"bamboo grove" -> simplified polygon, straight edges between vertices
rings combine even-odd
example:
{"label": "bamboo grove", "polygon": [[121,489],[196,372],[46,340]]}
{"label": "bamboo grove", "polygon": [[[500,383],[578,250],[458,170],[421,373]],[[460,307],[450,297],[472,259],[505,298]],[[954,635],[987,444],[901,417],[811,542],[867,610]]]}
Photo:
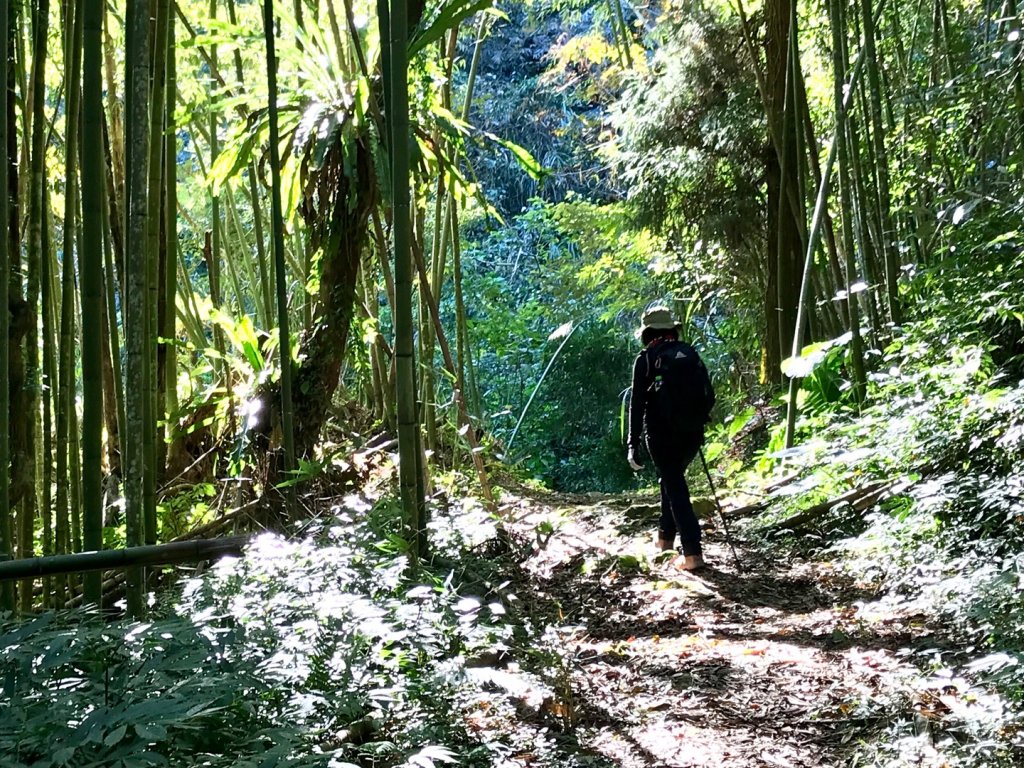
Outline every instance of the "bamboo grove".
{"label": "bamboo grove", "polygon": [[[202,464],[229,457],[217,473],[234,478],[234,502],[268,491],[311,462],[336,389],[349,369],[375,418],[399,430],[403,492],[410,540],[416,541],[423,526],[424,453],[437,447],[437,428],[420,437],[422,391],[417,386],[416,356],[443,351],[445,382],[426,377],[423,385],[456,392],[458,423],[467,426],[476,401],[461,395],[469,366],[463,326],[453,355],[437,308],[449,250],[457,253],[458,207],[475,191],[461,170],[464,147],[480,137],[450,111],[457,99],[450,85],[429,81],[422,62],[408,87],[408,56],[452,72],[459,24],[485,8],[479,1],[426,10],[420,5],[296,4],[130,2],[118,7],[94,0],[51,7],[6,2],[3,183],[8,184],[4,249],[5,322],[3,432],[0,543],[4,556],[23,558],[158,543],[183,532],[156,508]],[[22,609],[100,599],[100,575],[78,579],[60,575],[3,589],[3,606]],[[145,573],[129,567],[125,592],[131,613],[141,614]],[[433,219],[424,227],[428,181],[436,187]],[[463,429],[465,450],[476,448],[474,430]],[[349,350],[351,328],[361,333],[360,351]],[[123,539],[108,536],[123,522]],[[484,36],[487,14],[474,28]],[[414,312],[413,283],[422,303]]]}
{"label": "bamboo grove", "polygon": [[[912,9],[888,0],[825,3],[827,41],[801,28],[816,23],[814,17],[804,18],[797,2],[767,2],[764,7],[765,38],[763,58],[754,44],[755,34],[741,0],[734,0],[739,26],[766,114],[771,147],[766,170],[767,223],[765,372],[784,372],[790,379],[786,447],[792,447],[800,379],[814,364],[802,356],[807,341],[833,340],[847,346],[853,400],[863,404],[866,387],[865,347],[877,350],[907,317],[907,305],[922,298],[909,283],[913,272],[939,264],[956,203],[999,186],[1008,194],[1006,173],[1021,149],[1019,17],[1013,4],[951,7],[945,0],[918,4]],[[814,126],[804,70],[808,55],[821,50],[832,57],[831,125]],[[965,108],[972,113],[968,124],[956,114]],[[989,197],[996,206],[1008,204],[1009,198]]]}
{"label": "bamboo grove", "polygon": [[[615,159],[628,196],[644,222],[664,236],[689,261],[680,289],[681,305],[707,317],[710,299],[718,295],[760,326],[752,345],[734,333],[730,353],[733,384],[748,389],[755,380],[789,386],[787,448],[793,445],[800,383],[830,349],[843,352],[852,401],[863,404],[872,363],[905,321],[919,320],[933,299],[921,275],[957,264],[957,228],[972,211],[1018,220],[1016,168],[1021,148],[1021,21],[1016,3],[902,2],[898,0],[804,3],[787,0],[730,0],[679,9],[674,35],[666,33],[661,42],[664,55],[628,94],[613,124],[617,130]],[[722,333],[710,332],[703,340],[721,343]]]}
{"label": "bamboo grove", "polygon": [[[291,489],[319,466],[321,437],[340,400],[358,401],[374,425],[398,437],[403,525],[411,556],[426,554],[427,495],[432,467],[469,466],[486,504],[494,504],[478,439],[490,426],[488,412],[505,407],[484,375],[469,316],[488,301],[466,291],[465,217],[504,223],[487,191],[480,156],[489,152],[530,180],[530,192],[554,203],[568,201],[573,173],[548,173],[548,148],[491,132],[476,96],[485,47],[505,15],[489,1],[249,0],[9,0],[0,13],[0,232],[0,341],[0,558],[26,558],[169,542],[211,521],[185,518],[173,500],[217,477],[218,509],[271,497],[285,510],[297,503]],[[631,226],[643,226],[662,252],[706,257],[698,269],[655,270],[644,251],[639,282],[627,279],[635,264],[613,264],[580,290],[603,298],[612,323],[627,324],[652,291],[672,294],[701,329],[742,319],[750,333],[707,332],[701,342],[731,345],[720,377],[736,389],[790,387],[787,445],[794,441],[800,383],[825,350],[841,349],[856,404],[864,400],[872,355],[927,297],[913,271],[939,265],[952,246],[951,229],[977,205],[1012,210],[1024,112],[1019,14],[1013,1],[889,0],[667,2],[650,7],[609,1],[524,4],[536,27],[574,14],[594,21],[604,45],[566,66],[574,88],[591,76],[604,123],[588,137],[601,164],[599,205],[629,204]],[[100,600],[102,575],[1,582],[0,607],[22,611]],[[142,614],[147,575],[138,567],[124,574],[128,609]]]}

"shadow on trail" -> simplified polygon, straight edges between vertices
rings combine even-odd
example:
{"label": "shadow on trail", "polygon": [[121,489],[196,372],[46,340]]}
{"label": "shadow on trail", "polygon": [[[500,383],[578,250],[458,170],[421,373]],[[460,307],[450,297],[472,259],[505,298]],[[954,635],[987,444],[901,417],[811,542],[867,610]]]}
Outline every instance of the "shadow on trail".
{"label": "shadow on trail", "polygon": [[[780,613],[772,623],[789,623],[784,630],[773,632],[740,632],[726,626],[718,629],[720,636],[740,640],[753,637],[815,648],[825,651],[841,651],[857,648],[865,650],[894,650],[919,647],[936,647],[937,638],[933,634],[907,628],[900,621],[868,626],[852,617],[858,604],[869,603],[878,598],[878,591],[849,584],[841,584],[828,588],[810,579],[788,577],[773,571],[761,570],[743,575],[709,566],[694,576],[711,585],[724,599],[754,610],[766,608]],[[849,615],[841,626],[815,625],[813,613],[830,611]],[[801,626],[801,617],[808,626]]]}
{"label": "shadow on trail", "polygon": [[[713,609],[726,617],[713,625],[713,636],[742,642],[765,640],[834,652],[853,649],[894,651],[907,648],[938,647],[935,635],[910,630],[901,624],[858,627],[856,620],[828,623],[832,613],[850,614],[856,602],[867,602],[877,597],[872,590],[845,587],[834,593],[807,579],[791,579],[765,570],[742,576],[710,566],[694,574],[667,574],[683,583],[693,579],[714,589],[714,595],[694,594],[686,604],[670,606],[662,616],[641,615],[658,597],[657,592],[642,591],[637,587],[658,579],[665,574],[639,573],[612,585],[601,582],[599,576],[579,573],[583,557],[578,556],[563,569],[557,569],[543,590],[567,622],[584,622],[589,634],[609,641],[657,637],[664,639],[691,635],[707,627],[694,617]],[[770,617],[760,616],[761,609],[769,609]],[[772,632],[772,625],[783,627]]]}
{"label": "shadow on trail", "polygon": [[[706,519],[706,555],[711,567],[694,573],[677,570],[672,555],[658,556],[654,550],[657,498],[538,494],[516,500],[508,527],[512,549],[502,559],[515,561],[512,578],[537,647],[553,647],[544,629],[555,630],[571,717],[568,722],[541,719],[529,726],[551,734],[555,751],[537,765],[655,768],[710,766],[717,768],[830,768],[847,765],[857,743],[876,738],[888,723],[912,717],[912,702],[899,682],[909,665],[895,650],[936,641],[935,636],[922,637],[919,617],[886,615],[883,608],[862,610],[880,595],[857,584],[823,561],[784,562],[739,540],[740,567],[736,568],[717,518]],[[531,653],[527,640],[519,645],[531,660],[516,657],[526,670],[545,676],[543,653]],[[546,522],[554,530],[548,537],[537,536]]]}
{"label": "shadow on trail", "polygon": [[696,578],[713,585],[723,597],[753,608],[764,607],[787,613],[803,613],[874,600],[877,596],[877,591],[851,585],[840,585],[833,589],[826,589],[820,584],[808,578],[787,576],[762,567],[739,574],[711,564],[694,574]]}
{"label": "shadow on trail", "polygon": [[[706,520],[706,556],[711,566],[696,573],[677,571],[671,555],[658,556],[654,550],[657,498],[546,495],[521,501],[513,524],[516,589],[534,627],[553,627],[559,634],[574,717],[557,741],[559,766],[606,765],[620,768],[712,766],[735,768],[821,768],[848,764],[852,744],[874,738],[885,723],[907,715],[907,700],[894,683],[904,662],[894,651],[936,640],[920,636],[920,624],[906,616],[868,622],[858,606],[876,601],[879,595],[840,576],[826,563],[785,563],[739,541],[740,568],[736,566],[716,519]],[[543,540],[536,535],[547,520],[555,531]]]}
{"label": "shadow on trail", "polygon": [[[584,622],[590,634],[608,640],[621,640],[633,637],[669,637],[691,634],[701,628],[694,615],[715,610],[728,618],[715,624],[715,636],[737,640],[769,640],[827,651],[840,651],[856,648],[867,650],[892,650],[924,644],[934,645],[935,637],[910,631],[902,626],[857,626],[851,616],[856,605],[877,599],[877,591],[847,583],[823,584],[810,578],[794,576],[767,565],[756,551],[744,550],[740,558],[743,571],[737,574],[731,554],[720,543],[720,529],[710,528],[709,546],[713,548],[718,561],[695,573],[679,572],[656,562],[641,570],[617,574],[613,556],[606,556],[601,567],[586,572],[585,565],[594,552],[580,551],[551,568],[546,579],[529,578],[537,591],[552,603],[565,622]],[[659,590],[649,586],[667,584],[708,586],[709,594],[694,589],[685,601],[667,607],[664,615],[651,615],[651,606],[659,602]],[[785,625],[781,631],[770,631],[764,625]],[[832,613],[849,620],[829,623]]]}

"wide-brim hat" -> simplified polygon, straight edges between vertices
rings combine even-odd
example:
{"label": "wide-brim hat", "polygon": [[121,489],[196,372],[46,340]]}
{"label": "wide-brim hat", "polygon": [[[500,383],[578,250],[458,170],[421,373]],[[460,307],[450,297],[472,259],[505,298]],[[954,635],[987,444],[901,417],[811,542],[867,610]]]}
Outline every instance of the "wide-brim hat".
{"label": "wide-brim hat", "polygon": [[648,329],[661,330],[669,330],[676,329],[678,325],[671,312],[667,307],[659,305],[647,309],[643,314],[641,320],[641,325],[637,333],[638,337],[642,335],[644,331]]}

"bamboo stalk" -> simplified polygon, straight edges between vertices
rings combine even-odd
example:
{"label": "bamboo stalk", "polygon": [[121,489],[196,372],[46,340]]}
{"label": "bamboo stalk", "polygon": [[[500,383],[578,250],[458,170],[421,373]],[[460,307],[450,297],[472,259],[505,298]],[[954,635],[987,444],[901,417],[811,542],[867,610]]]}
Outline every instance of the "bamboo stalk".
{"label": "bamboo stalk", "polygon": [[[102,376],[104,299],[102,286],[104,257],[102,225],[105,184],[102,155],[94,151],[85,151],[82,156],[81,171],[82,181],[83,247],[79,254],[82,295],[82,378],[83,400],[82,450],[83,545],[88,551],[102,548],[103,520],[101,472],[104,389]],[[82,12],[84,16],[83,59],[83,126],[82,139],[84,147],[96,147],[102,144],[102,20],[104,8],[102,0],[85,0]],[[84,593],[88,602],[99,605],[101,581],[94,573],[85,578]]]}
{"label": "bamboo stalk", "polygon": [[160,263],[163,178],[164,121],[166,73],[166,45],[168,0],[151,0],[151,13],[155,16],[149,53],[151,64],[149,103],[149,132],[147,178],[147,210],[145,227],[146,277],[146,330],[145,401],[147,412],[144,421],[144,541],[149,545],[157,542],[157,495],[158,475],[164,474],[165,444],[156,424],[165,419],[158,351],[161,326],[159,310],[162,278]]}
{"label": "bamboo stalk", "polygon": [[116,63],[116,45],[110,32],[108,14],[104,13],[104,68],[107,96],[107,119],[104,123],[104,150],[108,168],[108,193],[110,208],[108,231],[112,239],[113,253],[119,295],[124,299],[127,283],[125,257],[125,228],[127,219],[126,164],[125,130],[123,116],[128,108],[128,80],[124,82],[124,107],[118,97]]}
{"label": "bamboo stalk", "polygon": [[[470,451],[487,508],[495,512],[496,506],[473,426],[461,391],[456,386],[452,391],[457,406],[462,429],[465,433],[465,438],[470,447]],[[456,369],[441,321],[437,303],[430,290],[426,270],[421,253],[414,246],[412,253],[420,278],[421,286],[425,286],[425,297],[434,327],[438,344],[441,350],[446,367],[454,382],[457,375]]]}
{"label": "bamboo stalk", "polygon": [[861,0],[860,7],[863,26],[864,48],[868,78],[867,89],[870,96],[868,115],[872,128],[873,148],[877,180],[878,211],[888,304],[890,319],[897,324],[901,322],[902,315],[898,293],[898,257],[891,239],[893,235],[891,228],[892,224],[888,159],[885,146],[878,57],[875,41],[875,23],[870,0]]}
{"label": "bamboo stalk", "polygon": [[[225,256],[224,260],[227,265],[235,296],[237,312],[239,316],[247,313],[245,298],[258,286],[252,266],[252,252],[240,223],[232,191],[228,185],[227,204],[222,222],[222,239],[224,243],[223,249]],[[241,262],[250,291],[243,291],[238,268],[237,262]],[[230,239],[224,236],[228,233],[228,222],[233,225],[236,237],[234,252],[232,249]],[[255,302],[257,309],[257,317],[260,317],[259,302]]]}
{"label": "bamboo stalk", "polygon": [[[10,198],[8,171],[9,160],[8,151],[9,126],[8,121],[8,14],[0,11],[0,561],[12,559],[13,555],[13,516],[10,503],[10,483],[9,466],[10,456],[9,423],[10,395],[9,384],[10,378],[9,365],[10,297],[10,240],[9,236]],[[0,611],[15,611],[15,596],[14,585],[5,583],[0,589]]]}
{"label": "bamboo stalk", "polygon": [[[264,0],[264,30],[267,60],[267,76],[269,96],[269,131],[271,176],[272,242],[276,274],[276,283],[281,381],[281,414],[283,438],[285,453],[283,471],[289,473],[295,466],[294,421],[292,394],[292,363],[287,294],[284,239],[284,227],[281,194],[281,167],[277,103],[277,62],[275,50],[275,38],[273,0]],[[289,488],[288,497],[291,504],[294,498],[294,491]]]}
{"label": "bamboo stalk", "polygon": [[378,0],[378,16],[382,39],[386,39],[384,79],[388,105],[388,129],[391,165],[391,183],[393,206],[393,244],[395,271],[395,304],[393,308],[395,327],[396,390],[399,443],[399,482],[404,518],[404,527],[413,558],[426,554],[425,524],[426,518],[420,443],[421,435],[416,402],[416,366],[414,341],[410,209],[410,172],[408,146],[409,128],[408,84],[408,5],[406,0],[392,0],[389,9],[387,0]]}
{"label": "bamboo stalk", "polygon": [[194,347],[200,350],[204,349],[207,344],[204,325],[200,319],[200,311],[193,284],[184,260],[184,254],[179,252],[178,263],[178,273],[179,277],[181,300],[177,307],[178,313]]}
{"label": "bamboo stalk", "polygon": [[123,437],[125,427],[121,351],[114,290],[115,280],[109,232],[107,200],[103,200],[100,211],[100,224],[102,240],[102,320],[103,383],[105,419],[107,430],[107,471],[116,478],[121,476],[123,450]]}
{"label": "bamboo stalk", "polygon": [[148,566],[156,566],[210,559],[231,555],[240,555],[251,540],[251,536],[237,536],[205,540],[194,540],[125,548],[116,550],[91,551],[60,556],[41,557],[0,562],[0,581],[116,569],[137,569]]}
{"label": "bamboo stalk", "polygon": [[[46,322],[46,306],[40,303],[42,292],[48,292],[48,267],[45,260],[44,239],[46,125],[45,110],[45,81],[49,18],[49,0],[40,0],[33,11],[32,112],[32,128],[29,189],[30,194],[26,292],[25,298],[29,309],[29,330],[25,337],[25,352],[24,392],[18,394],[18,406],[30,414],[29,423],[19,430],[21,441],[12,444],[12,484],[19,485],[23,492],[18,504],[18,555],[22,556],[33,551],[32,535],[37,507],[37,469],[36,460],[37,434],[41,434],[41,423],[39,394],[43,380],[39,359],[39,312],[43,312],[42,322]],[[31,584],[22,584],[19,604],[23,611],[31,609]],[[43,506],[44,524],[49,510]]]}
{"label": "bamboo stalk", "polygon": [[[40,445],[40,455],[42,480],[40,513],[43,526],[43,555],[53,555],[56,551],[56,536],[52,492],[54,467],[53,422],[55,407],[54,402],[58,390],[56,322],[58,296],[54,284],[54,274],[56,270],[56,258],[52,248],[53,233],[52,210],[48,190],[44,189],[42,207],[46,219],[41,229],[42,265],[41,303],[43,338],[42,346],[44,379],[46,384],[42,397],[42,431]],[[47,599],[56,603],[51,583],[44,583]]]}
{"label": "bamboo stalk", "polygon": [[[829,7],[832,18],[834,85],[833,101],[836,105],[836,121],[838,126],[835,139],[839,144],[838,151],[840,204],[842,211],[842,232],[844,241],[848,327],[851,334],[850,353],[854,399],[859,407],[864,401],[866,392],[866,374],[860,326],[860,316],[857,297],[852,290],[857,277],[855,262],[851,215],[852,206],[850,176],[848,172],[850,161],[847,115],[841,84],[848,67],[845,49],[845,9],[839,0],[831,0]],[[855,77],[860,60],[859,56],[854,69]]]}
{"label": "bamboo stalk", "polygon": [[177,82],[175,14],[168,8],[167,18],[166,89],[165,119],[166,123],[164,156],[165,170],[165,205],[164,210],[165,232],[163,286],[164,323],[160,334],[169,341],[165,343],[164,381],[160,382],[165,391],[165,412],[167,416],[167,424],[165,428],[165,442],[169,445],[174,436],[173,424],[177,421],[178,406],[177,389],[177,349],[176,316],[178,249],[177,212],[178,208],[177,191],[177,144],[175,114]]}
{"label": "bamboo stalk", "polygon": [[[254,267],[253,260],[254,245],[244,227],[233,194],[227,195],[229,218],[233,226],[237,241],[241,247],[238,253],[249,289],[246,294],[254,299],[255,313],[259,327],[269,328],[271,315],[266,313],[260,294],[252,296],[261,284]],[[244,304],[240,304],[240,313],[246,313],[247,309]],[[241,295],[241,289],[236,289]]]}
{"label": "bamboo stalk", "polygon": [[381,347],[380,322],[377,310],[377,298],[373,291],[372,262],[369,249],[362,261],[360,271],[360,285],[367,317],[373,322],[376,331],[374,340],[369,346],[368,353],[370,365],[371,385],[374,406],[373,411],[375,416],[383,420],[387,420],[387,411]]}
{"label": "bamboo stalk", "polygon": [[395,282],[388,259],[388,251],[387,240],[378,214],[375,209],[371,214],[371,219],[373,226],[377,252],[385,285],[386,293],[389,305],[394,309],[396,302],[396,293]]}
{"label": "bamboo stalk", "polygon": [[613,26],[617,23],[622,40],[622,45],[625,57],[625,64],[627,69],[633,69],[634,63],[630,45],[630,36],[628,27],[625,21],[621,3],[621,0],[608,0],[612,4],[614,9]]}
{"label": "bamboo stalk", "polygon": [[[149,0],[135,0],[127,5],[126,36],[126,170],[128,174],[127,217],[125,252],[127,283],[125,308],[126,346],[126,408],[127,422],[125,468],[126,536],[129,547],[143,543],[144,531],[145,420],[147,416],[145,366],[148,359],[147,314],[147,254],[145,246],[147,195],[149,123],[149,53],[148,48]],[[143,612],[143,575],[141,567],[131,567],[127,573],[127,598],[129,614],[139,618]]]}
{"label": "bamboo stalk", "polygon": [[[849,98],[843,99],[842,92],[842,71],[835,74],[837,81],[836,126],[831,146],[818,190],[811,228],[806,250],[800,290],[797,305],[797,316],[792,343],[791,358],[798,358],[801,354],[803,343],[804,319],[813,266],[813,258],[822,230],[823,219],[826,215],[826,208],[832,172],[841,143],[844,126],[844,116],[849,104]],[[785,443],[786,448],[792,448],[794,439],[797,410],[797,393],[799,389],[800,377],[791,374],[789,384],[789,394]],[[861,70],[862,57],[858,57],[850,79],[848,94],[852,95]]]}
{"label": "bamboo stalk", "polygon": [[[255,161],[249,163],[247,175],[250,201],[253,217],[254,235],[259,272],[259,280],[262,314],[264,327],[269,328],[273,315],[273,296],[268,272],[266,248],[264,240],[263,217],[257,184],[257,171]],[[245,78],[240,50],[236,47],[233,54],[237,83],[245,83]],[[235,0],[228,0],[227,4],[230,23],[237,24]]]}
{"label": "bamboo stalk", "polygon": [[[60,336],[58,358],[56,485],[56,553],[61,554],[72,552],[71,506],[69,502],[70,480],[69,470],[71,446],[71,410],[74,406],[75,376],[74,343],[74,306],[75,282],[74,278],[75,224],[77,217],[77,166],[81,47],[83,14],[70,3],[65,10],[71,17],[65,19],[66,49],[65,64],[69,70],[65,96],[65,187],[61,274]],[[65,599],[66,579],[62,577],[57,580],[57,600]]]}
{"label": "bamboo stalk", "polygon": [[[69,551],[76,552],[82,550],[81,487],[81,437],[79,420],[75,397],[72,391],[72,401],[69,416],[70,435],[69,444],[70,507],[71,515],[71,541]],[[76,316],[80,315],[80,310],[76,301]]]}

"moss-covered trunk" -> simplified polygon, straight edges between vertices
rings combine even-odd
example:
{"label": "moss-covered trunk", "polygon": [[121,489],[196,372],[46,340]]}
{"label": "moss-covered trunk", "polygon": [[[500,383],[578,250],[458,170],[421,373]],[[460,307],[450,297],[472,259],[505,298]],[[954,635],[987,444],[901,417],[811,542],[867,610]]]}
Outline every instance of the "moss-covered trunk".
{"label": "moss-covered trunk", "polygon": [[[376,201],[372,175],[371,152],[361,143],[349,147],[349,175],[344,174],[341,158],[327,158],[321,171],[309,179],[302,211],[313,235],[310,246],[321,249],[319,282],[320,288],[312,324],[300,341],[301,360],[294,377],[295,444],[297,457],[310,456],[329,413],[331,401],[337,389],[352,319],[360,258],[367,241],[370,213]],[[342,153],[339,145],[332,152]]]}

